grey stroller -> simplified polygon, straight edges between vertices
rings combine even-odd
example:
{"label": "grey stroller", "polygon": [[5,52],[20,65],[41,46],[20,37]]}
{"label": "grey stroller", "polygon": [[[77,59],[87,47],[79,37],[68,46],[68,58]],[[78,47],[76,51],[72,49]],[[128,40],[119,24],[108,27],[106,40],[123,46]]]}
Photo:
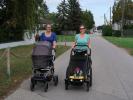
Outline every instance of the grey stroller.
{"label": "grey stroller", "polygon": [[31,82],[30,87],[31,91],[34,91],[35,85],[38,83],[36,82],[40,82],[44,83],[44,91],[47,92],[48,88],[48,84],[52,79],[53,81],[55,86],[57,86],[58,82],[58,76],[56,75],[54,75],[54,58],[55,58],[53,54],[52,56],[52,50],[53,50],[50,42],[45,41],[41,41],[37,43],[36,42],[34,49],[33,47],[32,57],[32,61],[33,65],[32,70],[33,68],[32,72],[33,74],[31,78]]}

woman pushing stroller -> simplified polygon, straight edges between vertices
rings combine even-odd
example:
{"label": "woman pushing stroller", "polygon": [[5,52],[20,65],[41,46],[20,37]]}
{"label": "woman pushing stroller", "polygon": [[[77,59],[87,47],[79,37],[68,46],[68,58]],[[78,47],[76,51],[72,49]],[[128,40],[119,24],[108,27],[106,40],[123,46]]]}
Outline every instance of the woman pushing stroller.
{"label": "woman pushing stroller", "polygon": [[91,57],[90,40],[89,34],[85,34],[86,30],[84,25],[81,25],[80,28],[80,34],[77,34],[75,37],[75,41],[72,47],[72,50],[71,51],[69,64],[66,72],[65,87],[66,91],[67,90],[69,85],[74,85],[78,83],[78,84],[83,85],[83,83],[86,83],[87,89],[88,92],[89,88],[92,84],[92,72],[91,63],[92,65]]}
{"label": "woman pushing stroller", "polygon": [[58,82],[58,76],[54,74],[54,64],[55,56],[56,40],[56,35],[55,33],[51,31],[51,26],[49,23],[46,27],[46,32],[43,32],[39,37],[39,34],[37,34],[35,38],[40,42],[38,42],[36,43],[33,49],[32,56],[32,60],[33,64],[32,69],[33,74],[31,78],[31,83],[30,87],[32,91],[34,90],[35,86],[38,83],[36,82],[40,82],[44,83],[44,89],[46,93],[48,89],[48,84],[52,79],[53,81],[55,86],[57,86]]}
{"label": "woman pushing stroller", "polygon": [[55,60],[55,55],[56,43],[57,39],[56,38],[56,33],[52,32],[52,28],[51,24],[47,24],[46,27],[46,31],[41,33],[41,35],[40,35],[37,33],[35,37],[35,40],[38,41],[46,41],[51,43],[53,49],[52,54],[54,57],[53,59]]}

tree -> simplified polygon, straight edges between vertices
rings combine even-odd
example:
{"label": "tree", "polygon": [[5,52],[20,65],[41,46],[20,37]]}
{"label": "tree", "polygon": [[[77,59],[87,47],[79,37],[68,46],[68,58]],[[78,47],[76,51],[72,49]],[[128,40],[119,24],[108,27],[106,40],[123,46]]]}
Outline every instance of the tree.
{"label": "tree", "polygon": [[65,1],[67,0],[63,0],[59,5],[57,8],[58,10],[58,14],[57,12],[58,19],[57,24],[58,22],[58,28],[61,30],[69,30],[79,32],[79,27],[81,24],[85,24],[89,30],[90,29],[93,27],[94,23],[93,14],[89,11],[85,10],[87,11],[82,11],[80,7],[80,5],[78,1],[79,0],[68,0],[68,2]]}
{"label": "tree", "polygon": [[79,0],[68,0],[68,15],[67,19],[69,24],[69,30],[76,30],[78,32],[79,31],[79,27],[81,24],[81,10],[80,5],[78,1]]}
{"label": "tree", "polygon": [[118,22],[121,20],[122,14],[120,2],[116,3],[115,1],[112,12],[113,14],[113,23]]}
{"label": "tree", "polygon": [[[130,20],[133,20],[133,12],[132,14],[133,10],[133,1],[131,0],[124,0],[126,1],[125,4],[125,9],[124,13],[125,11],[124,16],[124,24],[126,25],[130,24]],[[117,23],[121,21],[122,15],[122,1],[120,0],[119,1],[114,3],[113,9],[112,14],[113,12],[113,23],[117,22]]]}
{"label": "tree", "polygon": [[3,41],[10,40],[10,37],[13,37],[15,41],[16,40],[21,40],[23,37],[23,32],[25,29],[28,30],[33,30],[38,23],[38,14],[40,13],[37,13],[39,9],[38,10],[39,5],[41,9],[41,5],[43,5],[43,0],[2,0],[2,2],[0,2],[0,34],[1,32],[0,36],[0,38],[1,36],[0,41],[2,41],[2,39],[7,39]]}
{"label": "tree", "polygon": [[49,14],[49,10],[46,4],[46,2],[44,2],[43,5],[44,12],[45,16]]}
{"label": "tree", "polygon": [[37,0],[37,2],[38,6],[37,4],[38,9],[38,13],[39,17],[46,18],[47,18],[48,14],[49,14],[49,10],[46,4],[47,3],[42,0]]}
{"label": "tree", "polygon": [[60,28],[60,23],[59,25],[60,20],[58,20],[58,14],[53,12],[51,13],[49,13],[47,17],[48,20],[51,20],[53,25],[51,26],[54,28],[52,28],[54,32],[58,33],[59,34],[61,33],[59,32],[63,29]]}
{"label": "tree", "polygon": [[47,17],[47,18],[53,22],[55,25],[57,22],[57,13],[53,12],[51,13],[49,13]]}
{"label": "tree", "polygon": [[82,22],[86,27],[88,29],[94,28],[93,27],[95,23],[94,21],[93,14],[91,12],[86,10],[87,11],[82,11],[82,17],[81,15],[82,21]]}
{"label": "tree", "polygon": [[67,20],[68,18],[68,5],[65,0],[63,0],[59,5],[57,8],[58,12],[57,14],[58,18],[57,16],[58,23],[58,26],[59,30],[67,30],[68,28],[68,24]]}

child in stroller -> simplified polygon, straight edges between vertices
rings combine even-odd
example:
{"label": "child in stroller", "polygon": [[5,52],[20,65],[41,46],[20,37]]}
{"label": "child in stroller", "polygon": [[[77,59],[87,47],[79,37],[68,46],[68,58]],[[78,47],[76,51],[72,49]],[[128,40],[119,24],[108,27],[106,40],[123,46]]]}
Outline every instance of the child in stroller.
{"label": "child in stroller", "polygon": [[[88,50],[83,50],[74,48],[74,49],[71,50],[70,59],[70,60],[66,73],[65,85],[65,89],[67,90],[69,85],[83,85],[83,83],[87,83],[86,84],[87,91],[89,91],[89,88],[92,84],[92,73],[91,62],[92,64],[91,59],[91,50],[89,47]],[[81,45],[77,45],[75,46],[79,46]],[[87,52],[90,51],[90,53]],[[87,46],[86,44],[85,46]]]}
{"label": "child in stroller", "polygon": [[33,74],[31,78],[31,83],[30,87],[31,91],[33,91],[38,81],[43,82],[45,86],[44,88],[45,92],[48,90],[48,82],[52,80],[53,79],[55,87],[58,83],[58,76],[56,75],[54,75],[54,64],[53,62],[55,57],[52,54],[52,49],[53,51],[51,43],[47,41],[41,41],[37,43],[36,43],[34,48],[33,49],[32,56],[33,68],[32,66],[33,72]]}

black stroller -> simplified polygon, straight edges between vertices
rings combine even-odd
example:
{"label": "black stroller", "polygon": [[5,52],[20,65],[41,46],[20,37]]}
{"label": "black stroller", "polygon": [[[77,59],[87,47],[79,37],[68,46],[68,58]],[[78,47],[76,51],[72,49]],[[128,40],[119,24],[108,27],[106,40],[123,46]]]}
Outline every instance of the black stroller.
{"label": "black stroller", "polygon": [[[92,69],[91,64],[92,66],[91,55],[91,50],[92,49],[88,48],[88,50],[74,49],[71,50],[70,59],[70,60],[66,73],[65,85],[65,89],[68,90],[69,85],[73,85],[82,86],[85,82],[86,88],[86,89],[88,92],[91,85],[92,87]],[[78,46],[85,46],[89,47],[87,45],[75,45]],[[90,53],[88,55],[88,51],[89,49]]]}
{"label": "black stroller", "polygon": [[32,56],[33,68],[32,66],[33,72],[33,74],[31,78],[31,83],[30,87],[31,91],[34,91],[35,85],[36,85],[38,81],[43,82],[45,86],[44,87],[45,92],[47,92],[48,88],[48,82],[50,82],[53,78],[54,85],[57,86],[58,82],[58,76],[56,75],[54,75],[54,64],[53,62],[55,57],[52,54],[52,50],[53,50],[51,45],[52,44],[46,41],[42,41],[37,43],[36,43],[34,48],[33,49]]}

